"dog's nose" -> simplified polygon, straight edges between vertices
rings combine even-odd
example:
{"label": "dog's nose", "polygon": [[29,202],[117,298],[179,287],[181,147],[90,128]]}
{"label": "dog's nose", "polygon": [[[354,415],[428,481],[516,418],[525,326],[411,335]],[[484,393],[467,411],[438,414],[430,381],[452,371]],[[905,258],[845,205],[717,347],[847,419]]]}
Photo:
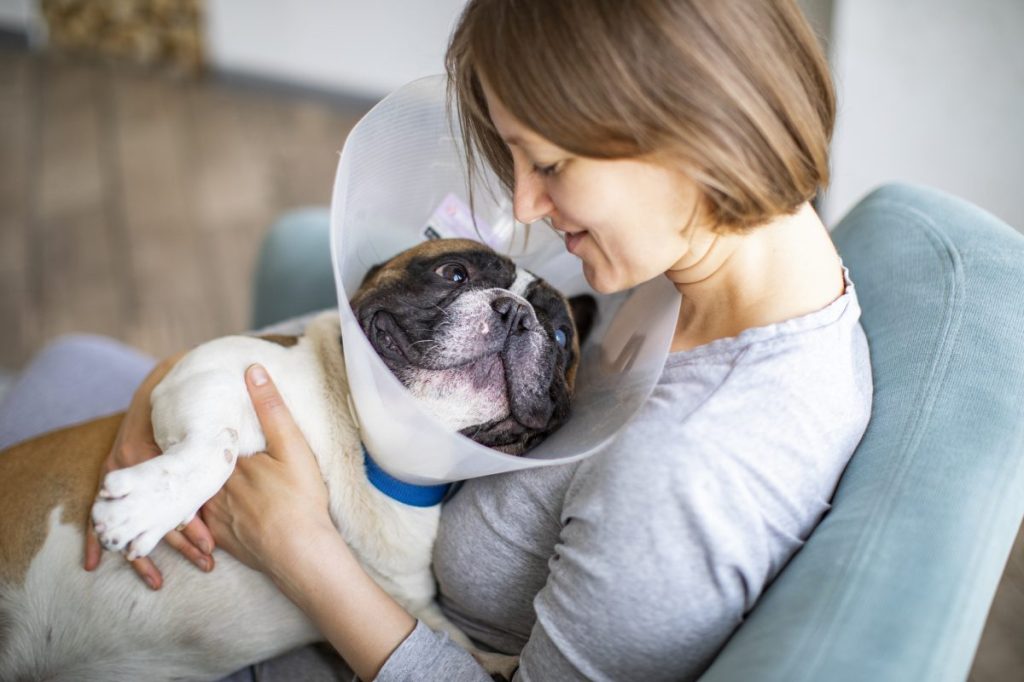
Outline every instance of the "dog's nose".
{"label": "dog's nose", "polygon": [[507,328],[510,334],[516,334],[525,332],[534,328],[536,322],[531,310],[528,305],[510,297],[499,297],[492,302],[491,307],[499,316],[502,322]]}

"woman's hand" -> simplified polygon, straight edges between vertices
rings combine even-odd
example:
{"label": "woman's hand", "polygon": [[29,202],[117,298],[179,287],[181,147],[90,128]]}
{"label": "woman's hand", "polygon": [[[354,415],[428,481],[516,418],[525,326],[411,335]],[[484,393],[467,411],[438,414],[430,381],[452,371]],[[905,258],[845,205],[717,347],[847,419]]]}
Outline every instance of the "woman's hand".
{"label": "woman's hand", "polygon": [[267,441],[267,452],[239,459],[234,472],[220,492],[204,505],[202,513],[219,546],[250,567],[265,572],[288,598],[305,612],[361,679],[374,679],[389,656],[412,631],[417,623],[396,601],[369,577],[331,522],[328,505],[328,496],[318,463],[277,390],[263,368],[255,364],[246,371],[246,384]]}
{"label": "woman's hand", "polygon": [[[153,389],[185,353],[181,353],[158,364],[136,391],[119,429],[112,449],[102,467],[98,490],[104,477],[111,471],[132,466],[161,454],[154,437],[152,428],[150,396]],[[213,569],[213,538],[203,522],[197,517],[182,529],[170,532],[163,539],[205,572]],[[99,564],[102,551],[90,519],[85,530],[85,551],[84,568],[88,571],[94,570]],[[153,590],[160,589],[163,576],[149,557],[142,557],[131,562],[134,569]]]}
{"label": "woman's hand", "polygon": [[293,551],[292,542],[312,537],[323,530],[337,536],[329,515],[327,491],[314,455],[275,386],[261,365],[253,365],[246,372],[246,384],[266,440],[267,452],[238,459],[235,470],[225,485],[202,509],[202,516],[219,546],[250,567],[274,576],[277,569],[288,562]]}

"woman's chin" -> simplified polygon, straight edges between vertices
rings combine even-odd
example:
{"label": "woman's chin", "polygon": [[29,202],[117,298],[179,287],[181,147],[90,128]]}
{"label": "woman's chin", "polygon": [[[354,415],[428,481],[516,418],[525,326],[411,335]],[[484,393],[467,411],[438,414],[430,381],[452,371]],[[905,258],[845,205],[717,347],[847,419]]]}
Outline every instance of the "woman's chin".
{"label": "woman's chin", "polygon": [[583,274],[590,287],[599,294],[608,295],[619,293],[640,285],[658,277],[659,273],[654,273],[647,277],[624,277],[601,271],[583,261]]}
{"label": "woman's chin", "polygon": [[610,277],[605,273],[599,272],[585,262],[583,264],[583,273],[586,280],[593,290],[604,295],[614,294],[627,288],[619,285],[614,278]]}

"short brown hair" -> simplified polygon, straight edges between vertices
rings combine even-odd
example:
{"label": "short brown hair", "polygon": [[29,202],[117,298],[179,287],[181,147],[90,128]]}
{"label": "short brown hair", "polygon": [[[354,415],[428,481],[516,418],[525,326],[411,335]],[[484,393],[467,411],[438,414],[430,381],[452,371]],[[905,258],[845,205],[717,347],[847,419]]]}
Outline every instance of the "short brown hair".
{"label": "short brown hair", "polygon": [[708,215],[717,227],[750,228],[778,215],[792,212],[828,183],[828,147],[835,117],[835,99],[827,63],[814,33],[793,0],[469,0],[453,33],[446,57],[450,96],[456,105],[471,173],[478,156],[485,158],[509,193],[513,188],[512,156],[492,125],[481,85],[482,78],[516,119],[557,146],[583,157],[676,159],[703,191]]}

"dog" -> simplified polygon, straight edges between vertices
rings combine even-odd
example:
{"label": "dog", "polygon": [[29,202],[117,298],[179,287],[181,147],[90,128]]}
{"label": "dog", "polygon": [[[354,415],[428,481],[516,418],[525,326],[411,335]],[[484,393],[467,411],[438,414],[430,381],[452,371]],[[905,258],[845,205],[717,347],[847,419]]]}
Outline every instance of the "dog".
{"label": "dog", "polygon": [[[412,506],[390,498],[372,485],[349,398],[338,315],[328,311],[311,320],[301,337],[228,336],[200,345],[184,356],[151,392],[153,433],[163,454],[132,467],[108,473],[96,498],[97,481],[124,414],[115,415],[40,436],[0,452],[0,680],[216,679],[246,665],[320,639],[312,623],[261,574],[218,552],[217,569],[203,574],[158,540],[192,516],[227,481],[237,459],[265,449],[265,441],[243,381],[244,368],[258,362],[267,368],[316,457],[328,490],[332,520],[367,572],[413,615],[471,650],[469,639],[445,619],[436,604],[430,563],[440,506]],[[350,302],[359,324],[386,365],[426,409],[450,429],[508,454],[523,454],[567,420],[583,340],[595,318],[593,297],[565,298],[551,286],[485,246],[467,239],[427,241],[371,269]],[[103,546],[133,558],[152,554],[167,579],[160,593],[148,590],[125,562],[103,562],[94,573],[81,570],[82,532],[90,516]]]}

